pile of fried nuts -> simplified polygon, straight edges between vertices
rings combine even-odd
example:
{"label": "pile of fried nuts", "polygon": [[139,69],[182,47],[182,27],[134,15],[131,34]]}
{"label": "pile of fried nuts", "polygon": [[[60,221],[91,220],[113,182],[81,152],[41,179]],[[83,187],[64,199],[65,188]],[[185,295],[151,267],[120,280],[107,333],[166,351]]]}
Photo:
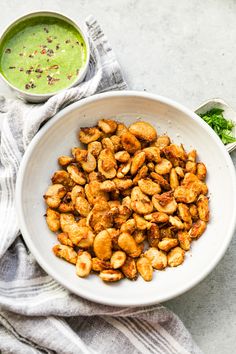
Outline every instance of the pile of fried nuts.
{"label": "pile of fried nuts", "polygon": [[46,219],[49,229],[57,234],[58,244],[53,247],[54,254],[75,265],[78,277],[86,277],[94,270],[104,282],[117,281],[125,277],[131,280],[136,280],[139,273],[145,281],[152,281],[153,271],[178,266],[184,261],[185,253],[190,249],[191,241],[200,237],[205,230],[209,220],[208,189],[205,180],[207,171],[205,165],[197,160],[196,149],[187,153],[183,146],[173,145],[167,135],[158,136],[153,126],[144,121],[137,121],[128,127],[121,123],[108,119],[100,119],[95,127],[80,128],[79,139],[86,147],[73,147],[71,156],[60,156],[58,160],[61,169],[55,172],[51,178],[52,182],[44,196],[47,206]]}

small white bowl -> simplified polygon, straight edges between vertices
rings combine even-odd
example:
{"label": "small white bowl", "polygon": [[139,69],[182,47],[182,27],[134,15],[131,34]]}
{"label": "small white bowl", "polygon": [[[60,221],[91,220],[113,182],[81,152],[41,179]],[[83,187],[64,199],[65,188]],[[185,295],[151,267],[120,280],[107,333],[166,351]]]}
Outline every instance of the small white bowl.
{"label": "small white bowl", "polygon": [[16,92],[18,97],[27,101],[37,103],[46,101],[49,98],[65,90],[75,86],[83,80],[87,72],[89,64],[90,54],[90,49],[89,42],[87,36],[84,32],[79,25],[69,18],[59,13],[52,11],[38,11],[36,12],[32,12],[18,18],[9,25],[3,32],[0,37],[0,43],[4,39],[5,35],[16,25],[24,20],[40,16],[51,17],[59,18],[72,25],[81,35],[84,41],[86,46],[87,54],[85,65],[81,69],[76,80],[72,84],[65,88],[52,93],[44,94],[39,94],[31,93],[21,90],[10,83],[4,76],[0,71],[0,76],[5,83],[9,85],[11,89]]}
{"label": "small white bowl", "polygon": [[[204,102],[204,103],[197,107],[195,111],[195,113],[199,115],[205,113],[210,110],[214,108],[218,108],[224,110],[223,114],[225,118],[232,121],[236,124],[236,113],[232,108],[232,107],[227,104],[223,99],[217,98],[213,98]],[[232,143],[230,143],[225,145],[226,148],[229,153],[233,151],[236,147],[236,142]],[[236,128],[235,125],[232,131],[234,136],[236,136]]]}
{"label": "small white bowl", "polygon": [[[89,97],[66,108],[45,124],[32,141],[25,154],[18,173],[16,193],[16,205],[20,228],[26,243],[38,262],[44,270],[65,287],[74,293],[90,300],[108,305],[127,306],[147,305],[168,300],[185,292],[201,281],[217,264],[227,249],[235,228],[236,212],[236,185],[235,170],[230,157],[217,135],[202,119],[190,110],[171,100],[163,97],[141,92],[123,91],[125,92],[110,92]],[[80,145],[77,136],[80,127],[86,127],[95,125],[98,119],[105,117],[119,120],[127,125],[139,119],[150,122],[157,130],[159,134],[167,133],[176,143],[183,143],[187,150],[196,148],[200,159],[206,164],[208,171],[207,184],[209,188],[211,219],[206,231],[200,239],[192,242],[191,252],[186,252],[186,260],[181,266],[174,268],[168,268],[164,271],[155,271],[152,282],[145,282],[140,276],[135,283],[125,279],[115,284],[107,284],[102,282],[96,274],[84,279],[77,277],[74,266],[54,256],[52,248],[57,242],[55,235],[49,231],[44,218],[45,208],[43,196],[50,182],[50,176],[58,169],[57,158],[61,155],[66,155],[70,153],[71,147]]]}

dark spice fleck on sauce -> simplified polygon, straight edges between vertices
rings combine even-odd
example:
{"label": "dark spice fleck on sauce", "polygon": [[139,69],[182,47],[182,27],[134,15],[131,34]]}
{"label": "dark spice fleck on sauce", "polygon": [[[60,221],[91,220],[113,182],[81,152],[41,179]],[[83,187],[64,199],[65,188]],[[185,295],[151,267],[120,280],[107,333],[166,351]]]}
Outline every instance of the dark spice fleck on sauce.
{"label": "dark spice fleck on sauce", "polygon": [[31,74],[32,70],[28,69],[27,71],[26,69],[26,74]]}
{"label": "dark spice fleck on sauce", "polygon": [[48,28],[44,27],[44,31],[47,33],[49,33],[49,32]]}
{"label": "dark spice fleck on sauce", "polygon": [[59,44],[56,45],[56,50],[59,50],[60,48]]}
{"label": "dark spice fleck on sauce", "polygon": [[70,39],[68,39],[64,42],[67,44],[71,42]]}
{"label": "dark spice fleck on sauce", "polygon": [[53,57],[54,51],[52,49],[48,49],[47,51],[47,55],[51,57],[52,55]]}
{"label": "dark spice fleck on sauce", "polygon": [[50,65],[49,70],[54,69],[58,69],[60,67],[56,64],[51,66]]}
{"label": "dark spice fleck on sauce", "polygon": [[19,56],[23,56],[23,53],[19,53]]}
{"label": "dark spice fleck on sauce", "polygon": [[15,69],[17,67],[13,66],[9,66],[9,69]]}
{"label": "dark spice fleck on sauce", "polygon": [[6,54],[10,54],[11,53],[11,49],[9,48],[8,47],[5,51]]}
{"label": "dark spice fleck on sauce", "polygon": [[50,43],[53,41],[51,36],[49,37],[47,37],[47,42]]}
{"label": "dark spice fleck on sauce", "polygon": [[67,75],[68,80],[70,80],[72,77],[72,75]]}
{"label": "dark spice fleck on sauce", "polygon": [[29,58],[33,58],[34,56],[35,55],[31,54],[30,53]]}
{"label": "dark spice fleck on sauce", "polygon": [[25,70],[21,67],[22,68],[19,68],[20,73],[21,72]]}

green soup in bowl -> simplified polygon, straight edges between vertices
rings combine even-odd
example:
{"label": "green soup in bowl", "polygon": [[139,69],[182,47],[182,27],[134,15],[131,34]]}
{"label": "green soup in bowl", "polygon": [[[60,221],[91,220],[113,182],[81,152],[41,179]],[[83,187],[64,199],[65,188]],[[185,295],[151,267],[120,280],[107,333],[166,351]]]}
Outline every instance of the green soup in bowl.
{"label": "green soup in bowl", "polygon": [[3,78],[14,88],[19,92],[25,92],[25,98],[32,101],[46,99],[57,92],[75,85],[84,78],[88,63],[89,51],[87,39],[79,28],[72,21],[61,15],[49,12],[41,12],[28,15],[16,21],[6,30],[1,39],[0,46],[0,72]]}

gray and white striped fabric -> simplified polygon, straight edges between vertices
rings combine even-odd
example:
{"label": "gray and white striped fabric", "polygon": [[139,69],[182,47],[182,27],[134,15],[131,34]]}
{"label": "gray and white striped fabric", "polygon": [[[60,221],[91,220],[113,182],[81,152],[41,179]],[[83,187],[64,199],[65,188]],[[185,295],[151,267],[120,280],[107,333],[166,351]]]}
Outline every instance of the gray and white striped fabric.
{"label": "gray and white striped fabric", "polygon": [[112,50],[96,20],[91,17],[86,22],[87,30],[91,45],[92,53],[89,70],[85,82],[50,99],[45,104],[37,105],[27,104],[18,100],[7,100],[1,97],[0,102],[1,127],[0,134],[0,274],[0,353],[15,353],[19,354],[38,353],[56,353],[75,354],[84,353],[91,354],[95,353],[110,354],[162,353],[167,354],[200,354],[201,352],[180,320],[167,309],[159,305],[142,308],[116,308],[93,303],[72,294],[58,284],[39,267],[34,258],[25,245],[19,233],[14,206],[14,193],[16,177],[20,162],[26,148],[43,123],[49,119],[58,111],[71,103],[95,93],[110,90],[121,90],[127,88]]}

